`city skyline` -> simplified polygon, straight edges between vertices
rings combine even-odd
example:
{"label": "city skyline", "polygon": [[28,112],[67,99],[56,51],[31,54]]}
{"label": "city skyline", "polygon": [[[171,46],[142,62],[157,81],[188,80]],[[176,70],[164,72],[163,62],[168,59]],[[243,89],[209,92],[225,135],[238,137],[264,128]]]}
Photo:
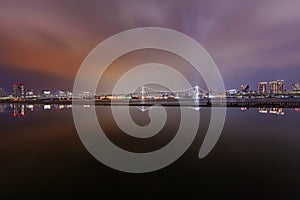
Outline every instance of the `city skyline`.
{"label": "city skyline", "polygon": [[[242,92],[246,92],[255,91],[259,94],[280,93],[296,91],[300,91],[300,82],[293,82],[289,85],[291,86],[286,86],[286,81],[284,80],[278,80],[274,81],[261,81],[257,83],[257,87],[255,88],[249,87],[251,86],[246,83],[242,84],[239,85],[240,89],[236,89],[239,87],[233,88],[226,88],[226,90],[221,92],[225,92],[230,90],[234,90]],[[31,95],[36,94],[40,94],[53,93],[58,94],[62,92],[66,92],[68,93],[72,92],[72,90],[62,89],[57,89],[52,90],[48,88],[45,88],[41,90],[36,90],[32,87],[28,88],[25,83],[14,83],[11,88],[12,88],[10,92],[4,88],[0,86],[0,97],[3,96],[7,96],[11,95],[15,97],[26,96],[29,92]],[[280,89],[277,88],[277,84],[281,84]],[[20,91],[16,90],[17,87],[22,88]],[[18,95],[15,94],[18,93]]]}
{"label": "city skyline", "polygon": [[75,198],[97,197],[104,199],[144,198],[153,200],[160,199],[228,199],[296,199],[300,199],[299,187],[300,183],[300,134],[300,0],[249,1],[229,0],[37,0],[0,0],[0,119],[1,199],[18,199],[50,197]]}
{"label": "city skyline", "polygon": [[[128,3],[114,1],[92,1],[85,4],[84,9],[80,3],[69,4],[65,1],[54,2],[50,1],[36,2],[30,2],[2,1],[0,8],[1,41],[0,70],[1,87],[9,91],[13,83],[18,82],[27,83],[28,87],[38,87],[34,90],[62,88],[68,90],[72,89],[76,73],[84,59],[93,48],[105,39],[120,32],[133,28],[151,26],[163,27],[173,29],[188,35],[204,46],[218,66],[223,77],[226,88],[236,88],[246,79],[251,88],[256,88],[256,83],[260,81],[285,80],[288,85],[298,81],[300,60],[298,54],[300,47],[300,16],[298,12],[299,2],[295,1],[270,3],[258,1],[245,2],[195,1],[191,0],[187,1],[132,1]],[[125,58],[118,63],[119,67],[107,74],[107,79],[114,78],[115,74],[119,73],[124,63],[135,63],[135,60],[144,61],[148,56],[143,55],[138,58]],[[183,64],[180,68],[187,73],[192,85],[200,85],[197,77],[188,74],[188,66]],[[105,79],[103,84],[110,85]]]}

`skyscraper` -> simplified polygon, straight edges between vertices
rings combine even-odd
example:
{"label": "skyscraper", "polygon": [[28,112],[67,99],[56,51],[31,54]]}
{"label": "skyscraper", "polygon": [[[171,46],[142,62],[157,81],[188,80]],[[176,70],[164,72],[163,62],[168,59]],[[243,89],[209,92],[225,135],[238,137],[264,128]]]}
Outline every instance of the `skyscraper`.
{"label": "skyscraper", "polygon": [[277,88],[277,82],[275,81],[271,81],[270,83],[269,81],[270,93],[272,94],[276,94]]}
{"label": "skyscraper", "polygon": [[267,94],[267,82],[259,82],[259,89],[258,87],[259,91],[259,94]]}
{"label": "skyscraper", "polygon": [[19,84],[14,84],[13,87],[13,96],[16,98],[25,98],[26,92],[26,86],[24,84],[18,83]]}
{"label": "skyscraper", "polygon": [[270,89],[270,93],[273,94],[282,94],[284,91],[284,80],[276,80],[278,81],[273,81],[269,82]]}
{"label": "skyscraper", "polygon": [[277,93],[279,94],[283,94],[284,92],[284,80],[277,80]]}

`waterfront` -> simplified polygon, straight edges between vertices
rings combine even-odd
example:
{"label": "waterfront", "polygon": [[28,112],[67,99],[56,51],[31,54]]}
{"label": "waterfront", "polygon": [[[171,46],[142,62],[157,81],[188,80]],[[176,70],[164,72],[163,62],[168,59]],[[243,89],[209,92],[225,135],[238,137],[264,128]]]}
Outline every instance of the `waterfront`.
{"label": "waterfront", "polygon": [[[29,194],[38,197],[42,197],[46,194],[51,197],[108,196],[112,198],[117,196],[126,197],[140,197],[146,194],[147,198],[167,197],[174,196],[185,198],[192,196],[205,197],[223,197],[227,196],[243,198],[286,198],[299,196],[300,170],[299,124],[300,114],[298,109],[288,108],[281,110],[268,108],[266,114],[264,108],[228,108],[225,126],[221,136],[217,144],[209,155],[203,159],[198,159],[198,154],[209,120],[210,108],[203,107],[199,111],[185,107],[193,112],[201,112],[200,126],[197,137],[186,153],[174,163],[164,169],[146,174],[129,174],[116,171],[100,163],[90,155],[82,144],[76,132],[70,107],[55,105],[48,106],[42,105],[35,105],[31,111],[26,105],[17,107],[26,109],[26,117],[13,116],[13,105],[8,105],[4,112],[0,114],[0,124],[1,130],[0,137],[1,178],[0,182],[2,196],[7,197],[20,196]],[[121,137],[119,131],[108,116],[102,122],[105,126],[107,135],[118,144],[124,148],[139,151],[145,151],[151,148],[157,148],[169,141],[172,137],[178,118],[177,107],[166,107],[169,121],[160,137],[145,144],[139,145],[134,141]],[[130,113],[139,125],[144,125],[148,123],[148,112],[133,106]],[[110,106],[97,106],[96,110],[99,118],[110,115]]]}
{"label": "waterfront", "polygon": [[15,100],[17,101],[11,100],[0,101],[0,104],[17,104],[40,105],[38,104],[47,105],[86,105],[109,106],[113,105],[116,106],[152,106],[156,105],[169,106],[181,106],[190,107],[188,106],[197,107],[213,107],[211,106],[221,107],[225,106],[230,107],[276,107],[295,108],[300,107],[300,98],[212,98],[190,99],[152,99],[106,99],[84,99],[64,100]]}

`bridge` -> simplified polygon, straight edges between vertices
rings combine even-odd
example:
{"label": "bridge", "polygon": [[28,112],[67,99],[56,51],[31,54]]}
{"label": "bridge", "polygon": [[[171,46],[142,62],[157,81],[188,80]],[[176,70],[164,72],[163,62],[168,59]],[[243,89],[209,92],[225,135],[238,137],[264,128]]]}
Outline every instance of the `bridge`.
{"label": "bridge", "polygon": [[158,89],[145,86],[140,86],[140,87],[136,89],[133,93],[130,94],[132,98],[139,99],[172,99],[176,98],[193,99],[199,99],[208,97],[208,91],[206,91],[198,86],[194,86],[194,87],[188,89],[175,91],[165,90]]}

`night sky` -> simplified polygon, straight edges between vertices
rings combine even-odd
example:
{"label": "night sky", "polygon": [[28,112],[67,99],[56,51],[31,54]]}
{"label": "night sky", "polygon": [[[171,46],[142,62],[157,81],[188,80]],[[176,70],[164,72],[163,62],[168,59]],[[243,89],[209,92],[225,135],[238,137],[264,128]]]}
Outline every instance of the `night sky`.
{"label": "night sky", "polygon": [[300,1],[296,0],[266,1],[255,0],[251,1],[234,0],[230,1],[210,0],[206,1],[192,0],[118,0],[80,1],[54,0],[30,1],[0,0],[0,86],[11,92],[11,85],[16,82],[22,82],[37,92],[43,88],[52,90],[61,89],[71,90],[76,73],[82,62],[88,54],[98,43],[115,34],[133,28],[149,26],[165,27],[185,33],[203,45],[217,64],[223,76],[227,88],[239,88],[240,84],[245,83],[250,84],[251,89],[257,90],[257,82],[262,81],[270,81],[280,79],[286,80],[286,89],[290,90],[292,82],[300,81],[300,53]]}

